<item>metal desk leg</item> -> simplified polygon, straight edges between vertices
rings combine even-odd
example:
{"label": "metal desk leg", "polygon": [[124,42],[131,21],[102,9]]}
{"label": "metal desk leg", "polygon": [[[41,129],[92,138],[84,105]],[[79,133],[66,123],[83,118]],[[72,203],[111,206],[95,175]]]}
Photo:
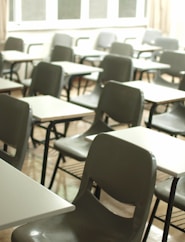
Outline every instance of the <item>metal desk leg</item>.
{"label": "metal desk leg", "polygon": [[167,210],[165,221],[164,230],[162,240],[162,242],[166,242],[168,237],[169,228],[171,219],[171,217],[173,206],[175,194],[177,183],[179,179],[180,178],[174,178],[171,186],[171,190],[170,192],[168,205]]}
{"label": "metal desk leg", "polygon": [[46,134],[44,149],[43,161],[42,165],[41,180],[41,184],[43,185],[45,184],[45,180],[47,165],[48,152],[49,148],[50,136],[51,130],[53,126],[53,122],[49,122],[51,123],[49,124],[47,129]]}
{"label": "metal desk leg", "polygon": [[153,103],[149,113],[148,123],[147,124],[147,128],[151,128],[152,120],[153,115],[157,106],[157,104],[155,103]]}

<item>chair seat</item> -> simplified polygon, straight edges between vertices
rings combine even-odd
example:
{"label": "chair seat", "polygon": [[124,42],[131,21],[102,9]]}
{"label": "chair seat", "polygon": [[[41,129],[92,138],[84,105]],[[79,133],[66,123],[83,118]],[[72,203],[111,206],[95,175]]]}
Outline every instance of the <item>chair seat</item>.
{"label": "chair seat", "polygon": [[21,83],[26,87],[30,87],[31,85],[31,83],[32,79],[30,77],[29,79],[25,79],[21,80]]}
{"label": "chair seat", "polygon": [[75,136],[62,138],[55,141],[54,143],[54,147],[55,149],[60,151],[61,150],[63,151],[64,155],[68,155],[73,156],[71,157],[80,161],[84,161],[86,159],[88,152],[88,151],[90,147],[90,142],[86,141],[84,135],[77,135]]}
{"label": "chair seat", "polygon": [[155,84],[160,85],[167,87],[178,89],[179,87],[179,83],[175,83],[171,82],[168,81],[158,75],[156,75],[156,77],[153,81]]}
{"label": "chair seat", "polygon": [[70,101],[71,102],[75,104],[95,110],[97,108],[101,93],[103,88],[102,88],[98,85],[97,84],[95,88],[90,94],[86,94],[74,97],[71,98]]}
{"label": "chair seat", "polygon": [[161,114],[155,115],[153,116],[152,121],[152,127],[163,131],[173,135],[185,135],[185,124],[184,119],[185,121],[185,116],[184,107],[177,106],[179,107],[170,112],[165,112]]}
{"label": "chair seat", "polygon": [[[180,178],[177,184],[177,187],[174,202],[174,207],[176,207],[180,209],[185,211],[185,177],[181,177],[183,178]],[[155,193],[156,195],[159,199],[164,201],[168,203],[169,195],[171,188],[171,184],[173,180],[172,178],[171,178],[157,184],[159,185],[156,186]]]}
{"label": "chair seat", "polygon": [[[112,213],[102,205],[95,202],[95,198],[87,193],[80,202],[76,202],[76,210],[68,214],[64,215],[55,216],[46,220],[41,220],[37,222],[31,223],[24,226],[23,229],[21,227],[13,233],[13,241],[16,242],[20,241],[23,242],[43,241],[48,242],[54,241],[55,242],[95,242],[120,242],[124,242],[132,241],[128,239],[131,236],[132,226],[131,220],[125,219],[117,215],[112,216]],[[97,219],[97,214],[101,214],[101,218]],[[31,239],[30,234],[35,234]],[[89,209],[90,206],[93,209]]]}

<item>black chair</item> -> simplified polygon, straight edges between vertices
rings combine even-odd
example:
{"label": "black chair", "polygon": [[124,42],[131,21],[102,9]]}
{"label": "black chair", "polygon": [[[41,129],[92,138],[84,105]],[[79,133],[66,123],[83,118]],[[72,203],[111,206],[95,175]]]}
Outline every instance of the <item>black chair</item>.
{"label": "black chair", "polygon": [[[64,74],[61,66],[52,64],[47,62],[40,62],[34,69],[33,71],[31,84],[28,92],[28,96],[45,95],[50,95],[59,98],[61,94],[61,92],[63,85]],[[32,141],[35,147],[36,143],[40,143],[40,141],[34,138],[34,126],[36,125],[42,128],[45,128],[45,126],[41,125],[41,123],[37,121],[33,118],[33,122],[31,134]],[[66,123],[65,134],[67,131],[68,123],[67,125]],[[56,136],[56,130],[54,130],[55,134]],[[42,140],[41,143],[43,142]]]}
{"label": "black chair", "polygon": [[[105,86],[101,95],[99,103],[96,112],[94,120],[89,129],[82,134],[76,135],[70,137],[60,138],[54,142],[54,147],[59,153],[49,187],[50,189],[52,186],[58,169],[62,170],[80,179],[81,179],[81,171],[83,170],[82,166],[84,165],[83,162],[78,162],[78,167],[69,166],[65,162],[65,157],[67,156],[72,158],[78,161],[85,161],[87,157],[89,149],[91,144],[86,138],[87,136],[113,130],[113,127],[107,124],[105,116],[129,127],[140,125],[143,110],[144,100],[143,95],[140,90],[135,88],[129,87],[118,82],[110,81]],[[64,162],[61,166],[60,163],[62,158]]]}
{"label": "black chair", "polygon": [[[151,124],[151,128],[157,129],[157,130],[165,132],[173,136],[175,136],[180,135],[185,136],[185,109],[184,102],[177,102],[175,103],[170,105],[169,109],[165,112],[158,114],[153,115]],[[185,76],[184,74],[183,78],[180,83],[179,88],[180,90],[185,91]],[[147,126],[147,120],[145,123],[146,123]]]}
{"label": "black chair", "polygon": [[[24,43],[22,39],[20,38],[12,37],[8,37],[8,38],[5,43],[4,48],[5,52],[7,50],[15,50],[23,52],[24,50]],[[14,65],[13,70],[12,69],[11,71],[11,63],[4,61],[3,66],[2,75],[6,77],[9,77],[11,72],[12,70],[13,71],[13,73],[16,77],[16,80],[20,82],[20,79],[18,71],[19,71],[21,64],[18,64]]]}
{"label": "black chair", "polygon": [[[73,202],[77,210],[67,214],[54,216],[50,218],[37,221],[24,225],[14,230],[11,239],[12,242],[42,242],[40,241],[64,242],[68,241],[73,242],[106,242],[110,241],[119,242],[137,242],[141,241],[142,236],[149,211],[156,179],[156,164],[155,159],[151,153],[133,144],[107,134],[102,134],[97,136],[93,142],[88,155],[79,191]],[[134,210],[133,214],[129,218],[120,212],[115,212],[114,208],[108,207],[100,200],[95,197],[93,190],[95,182],[101,190],[101,194],[106,192],[112,200],[112,198],[119,203],[122,208],[126,204],[132,206]]]}
{"label": "black chair", "polygon": [[[168,204],[173,178],[169,178],[169,179],[163,181],[157,184],[155,188],[155,192],[156,200],[152,211],[146,231],[143,238],[143,242],[147,240],[154,218],[159,220],[159,221],[163,222],[165,221],[162,214],[162,216],[157,216],[156,214],[160,201],[162,201]],[[178,182],[177,184],[173,207],[176,208],[183,211],[180,212],[185,212],[185,177],[181,177]],[[184,223],[182,217],[182,213],[177,212],[174,216],[172,215],[170,226],[181,231],[185,233]]]}
{"label": "black chair", "polygon": [[21,171],[23,164],[27,149],[28,143],[28,139],[30,135],[31,127],[32,116],[31,111],[28,104],[20,100],[6,94],[0,94],[0,138],[2,146],[0,149],[0,157],[7,162]]}
{"label": "black chair", "polygon": [[85,94],[70,98],[70,102],[82,106],[92,109],[96,109],[98,105],[99,99],[104,86],[107,81],[114,80],[120,82],[126,82],[132,80],[133,76],[133,65],[131,57],[112,55],[106,55],[102,61],[101,64],[101,68],[104,70],[99,75],[94,88],[91,93],[87,94]]}
{"label": "black chair", "polygon": [[74,62],[74,55],[72,47],[65,46],[59,45],[55,45],[52,51],[51,56],[50,62],[51,60],[51,62],[60,61],[67,61]]}
{"label": "black chair", "polygon": [[[185,54],[184,52],[176,51],[165,51],[161,54],[160,58],[160,62],[162,63],[169,64],[170,66],[170,68],[163,70],[157,71],[153,80],[152,81],[153,83],[169,87],[176,88],[176,90],[179,86],[180,81],[182,77],[182,76],[181,72],[184,71],[185,63]],[[178,82],[174,82],[175,78],[179,79],[178,80]]]}

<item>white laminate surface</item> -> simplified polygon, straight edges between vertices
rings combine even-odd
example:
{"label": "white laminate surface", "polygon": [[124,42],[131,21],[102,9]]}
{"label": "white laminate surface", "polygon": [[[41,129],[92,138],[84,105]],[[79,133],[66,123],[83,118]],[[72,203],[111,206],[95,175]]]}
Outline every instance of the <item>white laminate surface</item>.
{"label": "white laminate surface", "polygon": [[102,68],[90,66],[82,64],[74,63],[75,62],[62,61],[58,61],[56,62],[52,62],[52,64],[59,65],[64,69],[64,72],[66,76],[79,75],[87,74],[95,72],[102,72],[103,70]]}
{"label": "white laminate surface", "polygon": [[129,81],[131,82],[126,82],[122,84],[126,85],[140,89],[142,92],[143,90],[144,98],[145,100],[149,102],[160,104],[171,102],[175,102],[177,101],[184,100],[185,98],[185,91],[180,90],[163,86],[145,82],[143,81]]}
{"label": "white laminate surface", "polygon": [[65,200],[27,176],[4,161],[0,159],[0,230],[16,226],[39,219],[45,218],[49,216],[65,213],[74,210],[75,206]]}
{"label": "white laminate surface", "polygon": [[144,127],[139,126],[122,130],[114,131],[108,133],[119,138],[124,139],[137,145],[153,153],[156,159],[158,169],[174,177],[179,177],[185,175],[185,157],[184,153],[185,147],[185,141],[157,131],[149,129]]}
{"label": "white laminate surface", "polygon": [[28,103],[29,103],[33,113],[33,116],[42,122],[56,120],[66,120],[66,119],[82,117],[94,114],[94,111],[87,108],[82,107],[78,105],[76,105],[48,95],[44,95],[42,96],[25,97],[20,99]]}
{"label": "white laminate surface", "polygon": [[5,92],[15,90],[24,88],[23,87],[23,85],[19,83],[17,83],[13,81],[8,80],[3,78],[0,78],[0,92]]}

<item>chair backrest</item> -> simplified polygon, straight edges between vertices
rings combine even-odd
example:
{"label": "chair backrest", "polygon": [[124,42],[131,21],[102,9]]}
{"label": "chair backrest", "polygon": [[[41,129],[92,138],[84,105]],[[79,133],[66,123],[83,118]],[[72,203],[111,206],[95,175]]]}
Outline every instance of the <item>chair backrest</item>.
{"label": "chair backrest", "polygon": [[155,41],[155,45],[158,46],[162,47],[164,51],[165,50],[178,50],[179,48],[179,43],[178,39],[174,38],[166,37],[159,37],[161,38],[156,38]]}
{"label": "chair backrest", "polygon": [[[131,143],[108,134],[99,134],[92,143],[86,161],[83,175],[79,191],[74,201],[77,208],[83,205],[83,209],[88,211],[89,210],[97,209],[97,216],[93,216],[98,220],[98,224],[102,224],[100,231],[110,228],[111,224],[114,223],[114,229],[112,232],[121,241],[141,241],[142,235],[149,211],[154,189],[156,178],[156,163],[155,159],[151,153]],[[104,205],[90,192],[93,187],[94,182],[105,192],[112,198],[121,203],[128,204],[135,207],[133,215],[131,218],[124,217],[118,213],[112,212],[110,208],[106,209]],[[129,234],[127,240],[123,240],[125,228],[123,226],[127,226],[127,235]],[[128,221],[128,226],[125,225]],[[80,216],[79,218],[79,224],[80,222]]]}
{"label": "chair backrest", "polygon": [[98,106],[96,110],[95,123],[100,122],[104,122],[104,115],[106,115],[116,121],[123,124],[128,124],[130,128],[131,127],[140,125],[143,112],[144,102],[144,98],[143,94],[139,89],[127,86],[122,83],[114,81],[109,81],[105,86],[101,94]]}
{"label": "chair backrest", "polygon": [[185,65],[185,52],[175,51],[165,51],[161,54],[160,61],[161,63],[165,63],[170,65],[171,67],[169,69],[161,70],[160,73],[166,73],[172,76],[180,77],[182,76],[180,72],[183,71],[184,71]]}
{"label": "chair backrest", "polygon": [[111,54],[115,54],[120,55],[133,57],[134,52],[133,47],[131,44],[118,42],[113,42],[110,48],[109,53]]}
{"label": "chair backrest", "polygon": [[153,28],[149,29],[146,29],[143,36],[142,40],[142,44],[154,44],[157,37],[158,38],[162,36],[162,32],[161,31],[157,29],[152,29]]}
{"label": "chair backrest", "polygon": [[98,79],[98,82],[103,83],[105,83],[110,80],[116,80],[114,81],[124,82],[131,81],[133,78],[133,65],[132,60],[130,57],[124,56],[110,55],[110,54],[105,56],[100,65],[100,66],[103,70],[103,72],[100,72]]}
{"label": "chair backrest", "polygon": [[23,164],[27,148],[28,143],[28,139],[30,135],[32,117],[30,108],[27,103],[8,95],[4,94],[0,94],[0,141],[4,144],[8,146],[7,151],[2,148],[0,151],[0,158],[6,161],[18,169],[21,169]]}
{"label": "chair backrest", "polygon": [[60,45],[68,47],[71,47],[73,44],[73,39],[70,35],[63,33],[55,33],[53,37],[52,44],[52,48],[56,45]]}
{"label": "chair backrest", "polygon": [[60,96],[63,83],[64,74],[61,66],[45,62],[41,62],[34,68],[32,76],[32,80],[28,95],[31,96],[37,95],[38,94],[49,95],[53,96],[58,97]]}
{"label": "chair backrest", "polygon": [[50,61],[68,61],[73,62],[74,60],[74,56],[73,49],[70,47],[60,45],[59,47],[59,45],[55,45],[53,49],[51,54],[51,58]]}
{"label": "chair backrest", "polygon": [[117,40],[117,37],[115,33],[113,32],[109,32],[103,31],[99,33],[96,40],[95,45],[95,49],[102,50],[108,50],[111,46],[111,44]]}
{"label": "chair backrest", "polygon": [[8,38],[5,43],[4,50],[11,50],[24,51],[24,43],[22,39],[14,37],[8,37]]}

